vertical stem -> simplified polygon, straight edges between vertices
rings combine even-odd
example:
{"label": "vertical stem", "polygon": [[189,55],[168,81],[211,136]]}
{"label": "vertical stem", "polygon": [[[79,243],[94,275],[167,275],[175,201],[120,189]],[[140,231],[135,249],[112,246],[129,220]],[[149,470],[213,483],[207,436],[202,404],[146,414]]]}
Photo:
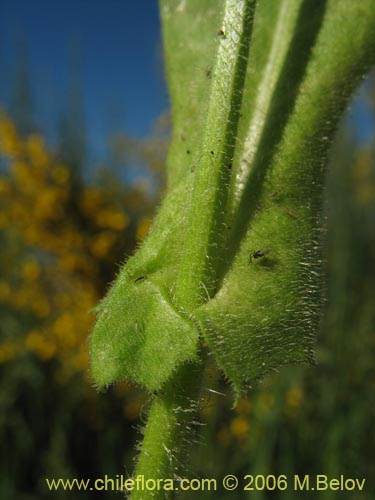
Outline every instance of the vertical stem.
{"label": "vertical stem", "polygon": [[[247,64],[256,0],[226,0],[223,23],[218,33],[220,40],[210,96],[210,101],[201,148],[199,165],[193,187],[187,222],[187,235],[177,277],[175,298],[178,305],[188,311],[200,305],[208,294],[212,296],[216,288],[218,257],[223,251],[222,229],[230,177]],[[183,366],[179,371],[166,385],[162,394],[157,395],[151,408],[135,476],[142,475],[151,479],[171,478],[180,471],[183,454],[191,441],[192,427],[196,414],[202,375],[205,363],[203,359],[198,363]],[[133,491],[132,500],[161,499],[169,498],[165,491]]]}
{"label": "vertical stem", "polygon": [[[139,457],[134,476],[144,476],[144,479],[163,479],[168,478],[173,479],[180,474],[183,474],[182,462],[187,449],[194,441],[196,415],[199,403],[199,396],[204,365],[204,361],[184,365],[166,385],[163,391],[156,395],[151,407]],[[134,490],[131,496],[131,500],[145,500],[149,499],[158,500],[170,498],[172,493],[162,490],[158,491]]]}
{"label": "vertical stem", "polygon": [[225,240],[223,228],[233,158],[247,66],[256,0],[227,0],[222,26],[218,33],[220,39],[213,77],[208,111],[189,209],[187,216],[187,233],[176,285],[176,300],[179,305],[189,311],[202,303],[208,296],[212,297],[216,289],[217,279],[217,270],[221,255],[225,255],[224,248]]}

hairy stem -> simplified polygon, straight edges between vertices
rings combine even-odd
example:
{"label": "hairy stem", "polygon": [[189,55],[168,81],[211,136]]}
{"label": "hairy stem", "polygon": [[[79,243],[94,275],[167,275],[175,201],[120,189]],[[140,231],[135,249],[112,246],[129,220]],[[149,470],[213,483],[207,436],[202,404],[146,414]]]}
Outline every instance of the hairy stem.
{"label": "hairy stem", "polygon": [[209,106],[189,208],[187,223],[187,232],[176,288],[176,299],[179,305],[189,311],[214,295],[217,283],[217,270],[222,250],[225,245],[223,227],[238,125],[245,79],[255,6],[255,0],[227,0],[222,26],[217,35],[220,39],[215,69],[213,75]]}
{"label": "hairy stem", "polygon": [[[197,411],[199,407],[199,396],[204,366],[204,362],[200,362],[184,365],[166,385],[164,389],[155,395],[150,411],[139,458],[134,476],[144,476],[145,480],[150,479],[162,479],[169,478],[175,480],[181,472],[181,464],[189,446],[193,443],[198,430]],[[155,500],[168,498],[172,495],[165,490],[155,491],[134,490],[131,496],[132,500],[145,500],[151,498]]]}
{"label": "hairy stem", "polygon": [[[219,46],[210,95],[210,101],[187,221],[187,236],[178,272],[175,298],[179,306],[188,311],[200,304],[215,292],[218,259],[216,255],[222,247],[220,226],[223,224],[236,138],[247,65],[256,0],[226,0],[223,23],[218,32]],[[201,376],[205,363],[202,361],[194,365],[185,365],[166,385],[162,394],[157,395],[150,411],[136,474],[155,479],[159,478],[172,477],[179,472],[181,455],[191,441],[192,425],[196,416]],[[142,500],[150,497],[151,493],[135,491],[132,496],[132,500]],[[166,491],[152,493],[152,498],[166,498]]]}

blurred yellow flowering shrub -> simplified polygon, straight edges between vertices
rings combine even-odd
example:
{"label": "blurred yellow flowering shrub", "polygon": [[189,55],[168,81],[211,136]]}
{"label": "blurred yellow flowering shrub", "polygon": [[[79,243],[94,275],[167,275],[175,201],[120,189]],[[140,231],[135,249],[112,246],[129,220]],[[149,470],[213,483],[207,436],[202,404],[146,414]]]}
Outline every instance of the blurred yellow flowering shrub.
{"label": "blurred yellow flowering shrub", "polygon": [[102,178],[100,184],[87,184],[67,166],[60,163],[56,155],[48,149],[41,135],[35,133],[22,139],[7,114],[0,113],[0,242],[1,246],[0,281],[0,313],[1,317],[0,362],[5,362],[26,351],[30,351],[44,361],[55,359],[64,377],[81,371],[87,374],[88,354],[87,338],[93,319],[90,311],[102,296],[107,283],[113,279],[114,272],[113,263],[120,261],[125,251],[130,254],[134,247],[136,238],[144,237],[148,228],[147,219],[151,210],[151,204],[144,193],[135,187],[130,188],[121,183]]}

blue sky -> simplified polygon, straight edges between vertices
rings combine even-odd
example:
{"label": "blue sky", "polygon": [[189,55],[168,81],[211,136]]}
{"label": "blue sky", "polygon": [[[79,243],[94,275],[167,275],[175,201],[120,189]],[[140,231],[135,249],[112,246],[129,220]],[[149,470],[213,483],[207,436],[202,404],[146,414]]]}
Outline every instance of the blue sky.
{"label": "blue sky", "polygon": [[20,38],[26,40],[33,94],[35,98],[37,120],[43,127],[52,128],[56,127],[59,115],[67,100],[72,53],[75,51],[79,61],[81,86],[83,94],[89,144],[95,156],[102,156],[107,135],[115,128],[140,137],[145,136],[150,132],[153,121],[169,107],[163,71],[161,40],[157,0],[134,1],[130,0],[0,0],[0,99],[8,102]]}

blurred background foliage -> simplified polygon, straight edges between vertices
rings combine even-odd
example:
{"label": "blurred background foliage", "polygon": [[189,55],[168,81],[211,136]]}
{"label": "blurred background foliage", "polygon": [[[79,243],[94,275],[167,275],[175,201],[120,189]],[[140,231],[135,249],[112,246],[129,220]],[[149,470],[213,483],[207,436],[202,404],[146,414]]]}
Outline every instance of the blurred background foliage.
{"label": "blurred background foliage", "polygon": [[[111,137],[107,163],[87,175],[85,129],[79,87],[73,87],[68,108],[61,118],[56,145],[49,144],[44,133],[33,124],[35,115],[25,62],[20,62],[11,103],[4,103],[0,116],[0,367],[0,435],[1,447],[0,498],[14,500],[103,498],[103,492],[48,492],[43,478],[93,478],[130,473],[148,398],[139,390],[124,383],[109,388],[105,394],[99,394],[92,385],[88,368],[88,336],[94,319],[92,311],[115,276],[118,267],[145,236],[164,185],[164,162],[168,144],[169,116],[166,112],[156,123],[152,136],[142,140],[123,135]],[[221,381],[217,382],[219,395],[208,391],[202,407],[202,430],[185,475],[219,478],[227,474],[311,474],[366,478],[366,492],[357,498],[370,499],[375,477],[373,447],[374,390],[373,329],[375,299],[373,266],[375,217],[374,168],[374,122],[370,141],[356,136],[357,122],[345,119],[335,145],[327,185],[327,238],[326,242],[327,304],[317,344],[317,366],[291,366],[267,378],[232,410],[230,389]],[[238,499],[294,498],[290,488],[285,492],[236,492],[197,493],[195,498]],[[366,82],[356,100],[374,117],[374,77]],[[143,177],[136,177],[125,170],[139,165]],[[326,499],[343,499],[341,491],[325,494]],[[104,498],[118,498],[118,494],[107,492]],[[315,498],[313,493],[303,493],[303,498]],[[213,368],[210,377],[218,377]]]}

